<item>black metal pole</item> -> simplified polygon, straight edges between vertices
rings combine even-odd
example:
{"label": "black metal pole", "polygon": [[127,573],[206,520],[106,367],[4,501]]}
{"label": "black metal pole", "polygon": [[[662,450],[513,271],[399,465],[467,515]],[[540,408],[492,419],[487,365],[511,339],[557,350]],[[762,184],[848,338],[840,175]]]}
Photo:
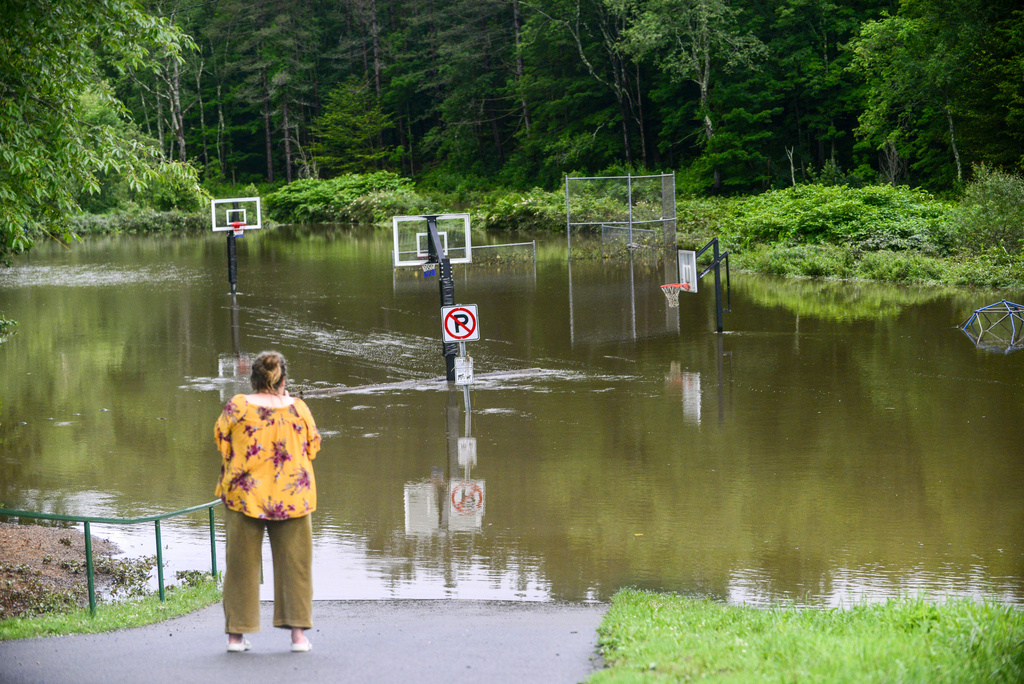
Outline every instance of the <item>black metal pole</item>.
{"label": "black metal pole", "polygon": [[722,333],[724,328],[723,321],[722,293],[721,288],[719,243],[716,237],[713,246],[714,268],[714,276],[716,300],[716,310],[717,332]]}
{"label": "black metal pole", "polygon": [[236,294],[237,272],[236,241],[233,231],[227,233],[228,276],[232,295]]}
{"label": "black metal pole", "polygon": [[[441,307],[455,306],[454,285],[451,263],[442,246],[436,224],[436,216],[426,216],[429,234],[428,259],[439,264],[439,290]],[[445,359],[446,377],[448,382],[455,382],[455,359],[458,349],[458,344],[442,342],[442,353]]]}

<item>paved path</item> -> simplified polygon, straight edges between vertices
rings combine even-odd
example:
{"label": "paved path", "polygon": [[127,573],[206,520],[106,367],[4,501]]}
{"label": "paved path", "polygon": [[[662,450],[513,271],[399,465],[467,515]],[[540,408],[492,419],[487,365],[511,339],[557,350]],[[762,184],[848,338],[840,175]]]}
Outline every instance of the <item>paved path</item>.
{"label": "paved path", "polygon": [[607,606],[590,604],[470,601],[405,600],[401,601],[315,601],[314,609],[315,628],[307,633],[315,648],[307,654],[291,654],[289,632],[270,628],[272,603],[261,604],[263,632],[248,636],[254,649],[244,654],[227,654],[222,610],[219,604],[186,616],[150,626],[109,633],[0,642],[0,684],[47,683],[135,683],[154,684],[256,682],[262,681],[448,684],[453,682],[570,684],[581,681],[601,665],[596,650],[596,629]]}

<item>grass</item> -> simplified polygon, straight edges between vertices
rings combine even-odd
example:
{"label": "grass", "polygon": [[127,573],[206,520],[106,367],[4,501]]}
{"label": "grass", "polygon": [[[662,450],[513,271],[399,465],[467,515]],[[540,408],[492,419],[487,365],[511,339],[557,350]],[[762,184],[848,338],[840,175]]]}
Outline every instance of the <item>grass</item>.
{"label": "grass", "polygon": [[734,607],[714,601],[631,590],[617,593],[599,629],[599,639],[608,668],[593,675],[589,684],[616,682],[674,682],[700,678],[718,682],[776,681],[781,682],[1024,682],[1024,612],[1008,606],[957,599],[939,603],[920,599],[902,599],[841,609],[810,609]]}
{"label": "grass", "polygon": [[139,599],[98,605],[94,616],[87,608],[61,613],[50,613],[34,617],[16,618],[0,621],[0,641],[14,639],[71,634],[96,633],[147,625],[183,615],[218,602],[221,598],[221,592],[216,582],[211,579],[201,582],[193,582],[181,587],[169,587],[166,592],[166,601],[161,602],[156,594]]}

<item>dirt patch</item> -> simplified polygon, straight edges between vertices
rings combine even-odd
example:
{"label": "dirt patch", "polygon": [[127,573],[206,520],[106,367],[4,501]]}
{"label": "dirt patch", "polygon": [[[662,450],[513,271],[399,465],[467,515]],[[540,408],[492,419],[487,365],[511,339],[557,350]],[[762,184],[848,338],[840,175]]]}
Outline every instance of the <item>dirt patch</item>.
{"label": "dirt patch", "polygon": [[[85,544],[84,534],[80,530],[8,523],[0,523],[0,619],[29,614],[36,614],[78,605],[88,605]],[[93,562],[120,553],[120,549],[110,541],[92,537]],[[95,576],[98,587],[106,579],[97,571]]]}

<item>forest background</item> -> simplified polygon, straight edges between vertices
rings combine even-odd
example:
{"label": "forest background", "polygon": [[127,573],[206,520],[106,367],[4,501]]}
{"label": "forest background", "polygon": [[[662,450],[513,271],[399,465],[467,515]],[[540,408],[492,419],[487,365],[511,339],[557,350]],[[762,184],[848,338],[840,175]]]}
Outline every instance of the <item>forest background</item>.
{"label": "forest background", "polygon": [[393,214],[472,208],[485,228],[563,229],[565,176],[676,173],[681,243],[719,234],[747,268],[766,272],[1007,286],[1020,282],[1024,225],[1024,14],[1011,0],[446,0],[41,0],[31,3],[0,3],[0,159],[0,257],[7,261],[42,236],[207,227],[203,208],[209,198],[260,193],[276,221],[381,221]]}

